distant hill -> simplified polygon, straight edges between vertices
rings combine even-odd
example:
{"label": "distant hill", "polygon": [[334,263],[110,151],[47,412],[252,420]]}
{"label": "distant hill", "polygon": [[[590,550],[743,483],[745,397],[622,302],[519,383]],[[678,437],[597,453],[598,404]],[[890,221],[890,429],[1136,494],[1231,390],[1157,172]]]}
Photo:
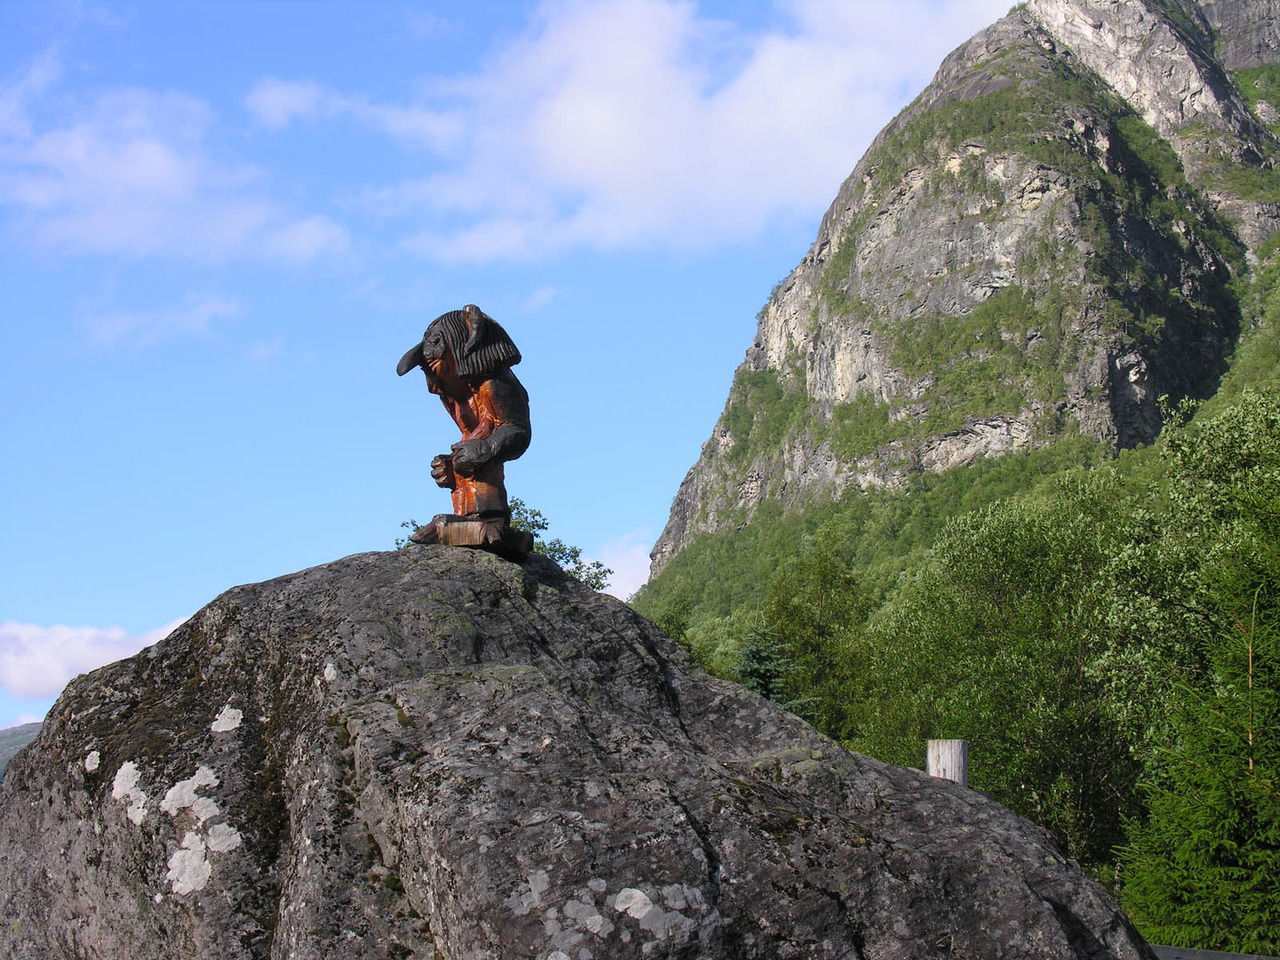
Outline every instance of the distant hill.
{"label": "distant hill", "polygon": [[39,733],[42,727],[42,723],[32,723],[4,729],[0,729],[0,773],[4,769],[10,759],[23,747],[34,739]]}

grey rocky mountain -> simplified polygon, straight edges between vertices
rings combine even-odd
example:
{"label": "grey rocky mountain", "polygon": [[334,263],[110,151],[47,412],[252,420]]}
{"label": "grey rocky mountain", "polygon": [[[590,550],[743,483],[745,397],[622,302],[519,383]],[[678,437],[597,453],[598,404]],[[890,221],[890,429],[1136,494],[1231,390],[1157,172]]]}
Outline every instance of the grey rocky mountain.
{"label": "grey rocky mountain", "polygon": [[878,136],[841,188],[804,259],[770,296],[720,419],[676,494],[668,523],[651,554],[655,574],[696,535],[739,527],[767,500],[791,508],[840,497],[849,487],[898,486],[916,471],[938,471],[1077,435],[1097,438],[1114,449],[1151,441],[1162,426],[1159,398],[1208,395],[1239,332],[1239,310],[1228,285],[1280,223],[1278,109],[1264,97],[1247,103],[1240,73],[1280,63],[1280,13],[1274,0],[1030,0],[950,54],[927,89]]}
{"label": "grey rocky mountain", "polygon": [[849,753],[777,706],[701,671],[680,647],[623,604],[593,592],[538,556],[522,566],[454,547],[361,555],[224,593],[155,647],[73,681],[52,710],[39,737],[9,763],[0,797],[0,955],[17,960],[91,958],[364,958],[597,960],[627,958],[1151,957],[1109,897],[1057,851],[1046,834],[977,792]]}

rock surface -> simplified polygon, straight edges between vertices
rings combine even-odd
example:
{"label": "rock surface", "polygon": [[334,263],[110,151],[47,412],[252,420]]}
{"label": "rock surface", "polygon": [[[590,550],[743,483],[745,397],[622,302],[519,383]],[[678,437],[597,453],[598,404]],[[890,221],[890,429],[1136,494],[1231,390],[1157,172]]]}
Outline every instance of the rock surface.
{"label": "rock surface", "polygon": [[1162,427],[1158,399],[1211,394],[1239,327],[1239,311],[1227,284],[1279,225],[1280,141],[1244,102],[1232,71],[1280,62],[1277,0],[1029,0],[951,53],[925,91],[875,139],[826,212],[811,249],[767,302],[723,413],[675,496],[669,520],[651,555],[654,576],[697,535],[743,526],[767,500],[789,508],[841,497],[849,487],[898,486],[916,471],[937,471],[1082,434],[1115,450],[1152,441]]}
{"label": "rock surface", "polygon": [[1152,957],[1111,900],[1059,854],[1045,834],[976,792],[848,753],[772,703],[701,672],[678,646],[623,604],[587,589],[540,557],[518,566],[488,555],[438,546],[362,555],[225,593],[154,648],[73,681],[51,712],[40,736],[8,764],[0,803],[0,955],[17,960],[93,958],[365,958],[597,960],[627,958]]}

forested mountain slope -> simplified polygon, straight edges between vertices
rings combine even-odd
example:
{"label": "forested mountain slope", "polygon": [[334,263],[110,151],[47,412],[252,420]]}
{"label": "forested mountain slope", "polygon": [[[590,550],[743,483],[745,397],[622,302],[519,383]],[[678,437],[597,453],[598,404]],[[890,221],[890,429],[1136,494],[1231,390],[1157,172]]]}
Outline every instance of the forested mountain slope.
{"label": "forested mountain slope", "polygon": [[675,500],[670,523],[653,553],[655,575],[633,602],[713,669],[788,707],[855,750],[894,763],[921,765],[926,738],[968,739],[971,783],[1041,825],[1116,893],[1149,940],[1180,946],[1280,955],[1280,209],[1276,131],[1280,126],[1280,9],[1268,0],[1218,2],[1033,0],[955,51],[927,90],[875,140],[824,219],[813,249],[772,294],[720,420]]}
{"label": "forested mountain slope", "polygon": [[720,418],[676,496],[669,521],[652,554],[655,575],[699,535],[740,529],[754,519],[836,501],[848,490],[903,488],[912,478],[1020,451],[1083,443],[1110,454],[1154,440],[1162,426],[1159,398],[1211,396],[1242,328],[1240,290],[1258,248],[1280,223],[1280,176],[1277,172],[1280,76],[1275,3],[1270,0],[1226,0],[1198,5],[1188,0],[1032,0],[973,38],[946,59],[930,86],[880,134],[839,191],[807,255],[770,297]]}

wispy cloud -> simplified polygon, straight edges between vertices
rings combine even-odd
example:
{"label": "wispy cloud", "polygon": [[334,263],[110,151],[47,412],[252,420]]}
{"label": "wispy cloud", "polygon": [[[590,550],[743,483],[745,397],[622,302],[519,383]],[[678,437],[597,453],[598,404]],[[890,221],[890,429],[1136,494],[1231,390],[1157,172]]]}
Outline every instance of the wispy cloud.
{"label": "wispy cloud", "polygon": [[9,621],[0,623],[0,688],[19,697],[55,696],[75,676],[132,654],[164,638],[184,621],[178,620],[141,635],[131,634],[118,627],[107,628],[56,626],[46,627]]}
{"label": "wispy cloud", "polygon": [[702,15],[694,4],[677,0],[560,0],[542,5],[524,34],[483,58],[483,72],[435,82],[420,102],[397,107],[276,79],[264,80],[250,96],[249,107],[267,125],[342,114],[439,153],[439,163],[421,176],[365,191],[363,199],[372,213],[403,217],[411,225],[405,246],[436,261],[455,262],[542,256],[573,247],[705,247],[750,238],[782,217],[811,217],[822,208],[880,126],[909,95],[924,86],[943,55],[965,37],[1006,11],[1009,0],[864,0],[858,3],[798,0],[780,5],[786,25],[751,33]]}
{"label": "wispy cloud", "polygon": [[61,62],[52,50],[41,54],[25,67],[16,73],[10,82],[0,87],[0,150],[13,140],[30,136],[30,127],[26,112],[26,105],[29,100],[41,94],[57,80],[61,73]]}
{"label": "wispy cloud", "polygon": [[350,117],[399,140],[442,149],[455,143],[462,129],[462,119],[452,112],[419,106],[377,103],[362,97],[343,95],[310,82],[298,82],[266,77],[257,83],[246,97],[245,106],[254,119],[270,129],[281,129],[296,121],[318,118]]}
{"label": "wispy cloud", "polygon": [[131,21],[136,12],[129,10],[113,9],[104,4],[89,2],[85,0],[52,0],[40,5],[39,13],[47,23],[51,30],[64,31],[77,27],[89,27],[101,30],[119,30]]}
{"label": "wispy cloud", "polygon": [[179,337],[207,334],[215,321],[236,316],[240,311],[236,301],[215,295],[191,294],[182,303],[171,307],[147,311],[85,311],[84,323],[92,340],[101,344],[130,343],[136,345],[146,345]]}
{"label": "wispy cloud", "polygon": [[534,313],[540,311],[554,301],[561,293],[560,289],[550,284],[546,284],[539,287],[528,296],[520,306],[523,313]]}
{"label": "wispy cloud", "polygon": [[283,338],[276,338],[268,341],[256,341],[250,344],[244,352],[244,360],[252,366],[265,366],[283,353],[284,343]]}
{"label": "wispy cloud", "polygon": [[418,39],[432,39],[448,34],[455,29],[456,23],[448,18],[432,12],[421,10],[411,10],[406,12],[406,23],[411,34]]}
{"label": "wispy cloud", "polygon": [[325,216],[315,215],[290,222],[266,231],[263,237],[263,247],[269,253],[279,258],[297,263],[310,261],[324,253],[333,252],[344,252],[350,247],[347,229]]}
{"label": "wispy cloud", "polygon": [[[420,159],[420,175],[344,191],[355,199],[350,209],[390,220],[405,249],[439,262],[456,263],[554,256],[568,249],[707,248],[749,239],[781,222],[813,219],[888,115],[925,83],[947,49],[1006,10],[1008,0],[779,0],[771,26],[749,30],[704,14],[689,0],[545,0],[520,33],[477,55],[475,73],[423,79],[417,95],[399,102],[335,88],[313,78],[264,77],[243,101],[251,118],[284,138],[300,123],[350,123],[386,136]],[[48,52],[0,82],[0,204],[11,240],[58,254],[220,260],[254,255],[301,263],[350,250],[349,228],[328,215],[295,209],[273,196],[270,177],[246,159],[228,154],[222,121],[204,100],[173,90],[103,89],[88,93],[62,89],[57,55]],[[450,27],[433,15],[417,25],[428,34]]]}
{"label": "wispy cloud", "polygon": [[209,144],[216,117],[206,102],[179,92],[130,88],[108,90],[82,97],[56,98],[51,95],[59,73],[56,57],[46,53],[0,89],[0,208],[10,211],[9,235],[39,249],[70,255],[98,254],[216,260],[244,254],[263,254],[292,260],[346,250],[345,229],[321,216],[293,216],[266,195],[254,167],[222,158]]}
{"label": "wispy cloud", "polygon": [[258,82],[247,96],[245,104],[250,113],[258,122],[271,129],[279,129],[298,119],[312,118],[329,112],[331,95],[316,83],[279,80],[275,78],[267,78]]}

